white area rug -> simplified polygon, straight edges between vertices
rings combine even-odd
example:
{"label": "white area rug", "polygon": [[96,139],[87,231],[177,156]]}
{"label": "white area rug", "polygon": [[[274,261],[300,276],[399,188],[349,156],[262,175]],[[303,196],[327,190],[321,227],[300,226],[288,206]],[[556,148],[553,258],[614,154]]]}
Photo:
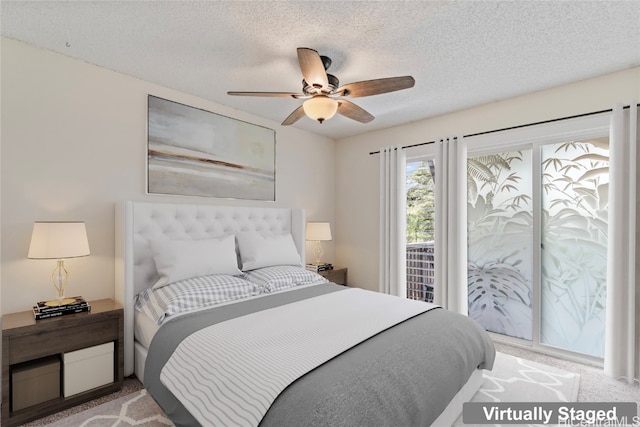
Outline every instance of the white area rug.
{"label": "white area rug", "polygon": [[[501,353],[497,353],[495,366],[492,371],[483,373],[483,384],[472,400],[476,402],[571,402],[577,400],[580,376],[563,370]],[[131,426],[158,427],[174,426],[145,390],[142,390],[95,407],[48,425],[46,427],[97,427],[116,426],[120,427]],[[463,425],[461,416],[454,425],[459,426]]]}
{"label": "white area rug", "polygon": [[[478,391],[470,401],[474,402],[576,402],[579,390],[580,375],[557,368],[509,355],[497,352],[493,371],[483,372],[483,383]],[[471,427],[471,425],[462,423],[462,415],[453,425]],[[492,426],[486,424],[482,427]]]}
{"label": "white area rug", "polygon": [[147,393],[145,389],[122,397],[60,420],[46,426],[48,427],[117,427],[133,426],[152,427],[159,427],[174,426],[154,400]]}
{"label": "white area rug", "polygon": [[494,370],[483,373],[483,384],[472,400],[476,402],[576,402],[578,394],[580,378],[578,374],[565,371],[561,369],[497,352]]}

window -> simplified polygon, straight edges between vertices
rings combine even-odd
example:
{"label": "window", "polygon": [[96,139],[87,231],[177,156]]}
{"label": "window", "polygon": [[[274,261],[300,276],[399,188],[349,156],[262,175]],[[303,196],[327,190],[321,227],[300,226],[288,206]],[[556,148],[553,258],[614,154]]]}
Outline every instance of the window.
{"label": "window", "polygon": [[407,243],[406,252],[407,274],[407,297],[411,299],[433,302],[434,282],[434,249],[435,203],[434,181],[435,173],[435,164],[433,160],[407,161],[407,196],[406,217]]}

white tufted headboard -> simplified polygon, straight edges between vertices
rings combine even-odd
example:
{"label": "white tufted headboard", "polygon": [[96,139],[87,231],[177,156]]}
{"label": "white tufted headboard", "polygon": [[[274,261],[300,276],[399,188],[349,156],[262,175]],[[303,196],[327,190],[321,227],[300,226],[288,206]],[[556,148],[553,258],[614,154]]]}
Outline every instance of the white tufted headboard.
{"label": "white tufted headboard", "polygon": [[299,209],[222,206],[135,202],[127,201],[117,206],[116,219],[116,281],[115,298],[124,308],[124,349],[125,355],[124,376],[132,375],[134,368],[134,298],[137,293],[153,285],[158,278],[153,258],[150,253],[149,242],[167,237],[173,240],[195,240],[221,237],[239,232],[254,231],[264,235],[273,235],[292,234],[303,264],[305,260],[305,219],[304,210]]}

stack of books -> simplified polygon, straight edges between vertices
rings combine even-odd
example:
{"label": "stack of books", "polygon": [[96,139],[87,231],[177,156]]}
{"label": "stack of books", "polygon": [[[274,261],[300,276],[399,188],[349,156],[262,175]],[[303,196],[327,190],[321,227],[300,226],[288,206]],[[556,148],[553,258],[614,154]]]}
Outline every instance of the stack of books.
{"label": "stack of books", "polygon": [[69,314],[84,312],[88,312],[91,310],[91,306],[80,296],[69,298],[73,301],[66,304],[54,306],[48,304],[44,301],[38,302],[33,308],[33,313],[36,320],[44,319]]}
{"label": "stack of books", "polygon": [[333,269],[333,265],[328,263],[318,264],[313,263],[315,264],[306,264],[306,269],[309,271],[317,272],[331,270]]}

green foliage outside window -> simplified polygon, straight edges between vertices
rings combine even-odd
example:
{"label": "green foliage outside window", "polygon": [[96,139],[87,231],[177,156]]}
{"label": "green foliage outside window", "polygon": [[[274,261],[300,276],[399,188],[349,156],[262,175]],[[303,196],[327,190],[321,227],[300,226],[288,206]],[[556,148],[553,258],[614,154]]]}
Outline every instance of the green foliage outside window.
{"label": "green foliage outside window", "polygon": [[407,210],[406,214],[407,220],[407,243],[429,242],[434,240],[435,216],[435,185],[433,175],[435,171],[432,161],[422,161],[408,164],[407,183]]}

